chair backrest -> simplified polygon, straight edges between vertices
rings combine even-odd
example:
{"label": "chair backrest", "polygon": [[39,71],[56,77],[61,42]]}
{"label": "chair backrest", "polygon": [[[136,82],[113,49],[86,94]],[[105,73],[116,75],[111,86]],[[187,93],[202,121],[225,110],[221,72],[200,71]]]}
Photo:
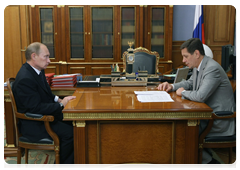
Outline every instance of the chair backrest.
{"label": "chair backrest", "polygon": [[204,52],[205,50],[205,55],[211,57],[209,58],[213,58],[213,55],[212,51],[207,45],[203,44]]}
{"label": "chair backrest", "polygon": [[16,116],[17,109],[15,99],[12,91],[12,87],[15,80],[15,78],[8,78],[7,81],[7,87],[9,94],[10,98],[13,111],[14,127],[16,131],[16,137],[15,135],[16,139],[15,138],[16,142],[17,147],[18,146],[18,142],[19,132],[17,124],[18,120]]}
{"label": "chair backrest", "polygon": [[127,51],[123,53],[123,64],[124,70],[125,72],[130,73],[134,72],[134,73],[138,72],[139,68],[141,70],[147,70],[148,72],[148,74],[156,74],[160,71],[158,71],[159,58],[160,58],[158,52],[153,52],[148,50],[148,49],[141,47],[140,47],[133,50],[134,57],[134,61],[133,64],[128,64],[127,61],[127,56],[128,52]]}

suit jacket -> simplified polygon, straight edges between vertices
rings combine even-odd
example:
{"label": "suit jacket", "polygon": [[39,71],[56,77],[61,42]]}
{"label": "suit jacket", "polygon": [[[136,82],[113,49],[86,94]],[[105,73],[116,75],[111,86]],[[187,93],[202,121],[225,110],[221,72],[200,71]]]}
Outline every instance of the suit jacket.
{"label": "suit jacket", "polygon": [[[214,60],[209,57],[205,56],[204,57],[197,77],[197,69],[195,68],[193,69],[193,73],[189,80],[180,82],[175,84],[173,90],[177,90],[178,88],[183,87],[186,91],[182,92],[183,97],[190,100],[199,102],[203,102],[213,109],[213,112],[220,111],[235,111],[236,106],[235,104],[233,92],[229,79],[227,75],[220,65]],[[235,122],[232,118],[232,120],[215,120],[213,127],[208,136],[217,136],[221,135],[224,136],[233,135],[235,132]],[[207,122],[202,122],[200,128],[205,129]]]}
{"label": "suit jacket", "polygon": [[[40,77],[31,66],[27,63],[22,65],[22,66],[17,75],[14,83],[12,88],[16,103],[18,112],[23,113],[29,112],[34,114],[53,115],[55,120],[54,121],[62,120],[63,117],[60,105],[54,101],[55,95],[53,95],[49,86],[46,80],[44,70],[41,71],[44,76],[44,83]],[[24,136],[35,142],[42,138],[49,137],[47,133],[43,122],[23,120],[20,120],[20,131],[22,134]]]}

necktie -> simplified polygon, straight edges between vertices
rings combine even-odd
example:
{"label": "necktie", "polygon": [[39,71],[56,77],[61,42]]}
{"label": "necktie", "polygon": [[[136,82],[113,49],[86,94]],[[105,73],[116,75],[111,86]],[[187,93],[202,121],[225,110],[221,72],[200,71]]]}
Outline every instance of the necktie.
{"label": "necktie", "polygon": [[41,71],[39,75],[44,88],[46,88],[46,87],[43,74],[42,73]]}

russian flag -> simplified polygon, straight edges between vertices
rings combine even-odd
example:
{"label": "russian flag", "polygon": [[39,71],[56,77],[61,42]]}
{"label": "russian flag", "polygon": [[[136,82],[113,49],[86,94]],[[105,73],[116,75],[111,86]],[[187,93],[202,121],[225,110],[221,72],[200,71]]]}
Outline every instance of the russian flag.
{"label": "russian flag", "polygon": [[193,38],[198,38],[203,42],[201,43],[205,44],[204,31],[204,26],[203,11],[203,6],[201,5],[196,5],[195,10],[194,24],[193,31]]}

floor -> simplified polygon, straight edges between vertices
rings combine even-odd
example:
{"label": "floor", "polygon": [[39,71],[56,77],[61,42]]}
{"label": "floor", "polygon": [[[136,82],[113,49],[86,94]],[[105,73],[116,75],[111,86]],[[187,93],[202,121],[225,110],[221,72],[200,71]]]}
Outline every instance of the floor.
{"label": "floor", "polygon": [[[214,148],[216,149],[212,149],[222,161],[226,164],[228,164],[228,148]],[[234,148],[232,154],[233,154],[232,157],[232,162],[233,164],[236,160],[236,148]]]}

